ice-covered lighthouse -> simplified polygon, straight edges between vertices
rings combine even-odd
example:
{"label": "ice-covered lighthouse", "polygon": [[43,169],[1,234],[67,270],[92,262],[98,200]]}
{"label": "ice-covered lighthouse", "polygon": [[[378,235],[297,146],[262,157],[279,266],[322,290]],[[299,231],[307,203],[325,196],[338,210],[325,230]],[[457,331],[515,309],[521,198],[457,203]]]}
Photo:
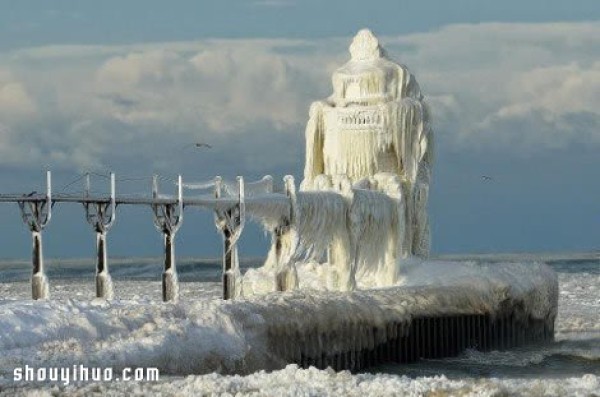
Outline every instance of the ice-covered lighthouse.
{"label": "ice-covered lighthouse", "polygon": [[[394,285],[402,272],[402,261],[411,256],[426,257],[429,253],[430,240],[429,225],[426,208],[431,177],[433,140],[428,109],[415,77],[403,66],[391,60],[370,30],[362,29],[354,38],[349,48],[351,59],[332,74],[333,93],[329,98],[311,103],[306,132],[306,156],[304,174],[299,193],[294,197],[296,215],[290,225],[272,227],[273,246],[262,272],[274,272],[277,286],[265,288],[283,290],[296,288],[305,280],[315,278],[310,273],[320,273],[324,288],[332,290],[352,290],[358,287]],[[246,292],[257,290],[256,275],[252,272],[246,278]]]}
{"label": "ice-covered lighthouse", "polygon": [[317,190],[325,188],[343,189],[344,184],[351,184],[355,187],[377,191],[401,197],[401,205],[405,215],[404,224],[400,225],[404,236],[401,246],[402,255],[428,256],[429,250],[429,230],[426,207],[431,176],[433,138],[429,120],[429,113],[416,79],[405,67],[390,60],[371,30],[363,29],[356,35],[349,49],[352,59],[334,72],[332,77],[333,94],[325,100],[314,102],[310,109],[310,118],[306,131],[306,159],[302,189],[307,190]]}

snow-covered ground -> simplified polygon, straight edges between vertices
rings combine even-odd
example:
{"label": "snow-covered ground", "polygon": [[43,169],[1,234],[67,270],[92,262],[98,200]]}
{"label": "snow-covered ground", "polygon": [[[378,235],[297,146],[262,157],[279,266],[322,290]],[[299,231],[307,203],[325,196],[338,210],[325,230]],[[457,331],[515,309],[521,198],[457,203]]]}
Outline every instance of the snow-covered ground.
{"label": "snow-covered ground", "polygon": [[[542,347],[530,347],[504,352],[481,353],[470,350],[458,358],[422,362],[414,365],[388,365],[375,368],[369,373],[355,374],[310,368],[305,370],[292,365],[270,373],[261,371],[243,376],[220,375],[216,372],[234,372],[238,369],[269,366],[261,361],[261,352],[252,349],[265,343],[259,339],[263,318],[253,317],[253,312],[236,309],[236,304],[219,302],[220,286],[213,282],[181,282],[181,303],[165,304],[160,303],[160,282],[115,279],[116,294],[120,299],[110,304],[92,299],[94,291],[92,280],[73,279],[51,280],[52,300],[45,302],[29,302],[30,287],[27,281],[0,284],[0,330],[0,395],[84,395],[109,393],[121,395],[205,395],[209,394],[252,395],[522,395],[599,395],[600,388],[600,262],[580,268],[557,269],[560,288],[556,343]],[[64,366],[75,363],[96,366],[111,366],[117,371],[126,366],[143,367],[160,367],[162,371],[160,382],[100,382],[66,385],[13,382],[13,369],[20,366]],[[205,375],[192,375],[210,371],[216,371]]]}

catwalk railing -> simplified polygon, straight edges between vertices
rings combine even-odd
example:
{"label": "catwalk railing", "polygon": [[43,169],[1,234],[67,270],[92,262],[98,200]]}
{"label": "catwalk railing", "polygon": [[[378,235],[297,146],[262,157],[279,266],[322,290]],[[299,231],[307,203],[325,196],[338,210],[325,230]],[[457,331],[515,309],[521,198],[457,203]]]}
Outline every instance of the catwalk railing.
{"label": "catwalk railing", "polygon": [[[96,236],[96,297],[111,299],[113,292],[107,257],[107,234],[116,219],[117,208],[122,205],[149,206],[152,210],[155,227],[164,235],[164,270],[162,276],[162,293],[164,301],[176,300],[178,296],[178,288],[175,255],[175,236],[182,224],[185,207],[193,207],[214,212],[216,226],[223,238],[223,299],[231,299],[234,295],[234,273],[238,265],[237,243],[244,228],[246,214],[260,216],[261,219],[270,218],[277,222],[290,216],[291,206],[289,195],[284,192],[279,193],[273,192],[273,180],[269,175],[258,181],[246,184],[242,177],[238,177],[235,185],[226,183],[218,176],[214,181],[200,184],[184,184],[180,175],[177,179],[177,194],[172,196],[159,193],[158,177],[153,178],[151,196],[120,196],[116,194],[115,174],[110,173],[110,193],[106,195],[91,195],[90,190],[90,179],[88,173],[82,194],[53,194],[52,189],[51,172],[46,173],[46,193],[12,194],[0,194],[0,203],[17,203],[21,212],[22,218],[32,234],[33,245],[32,254],[32,298],[37,300],[49,297],[49,286],[44,267],[42,236],[44,230],[51,220],[53,207],[58,203],[77,203],[83,205],[87,221],[92,227]],[[193,196],[184,196],[183,192],[186,188],[192,190],[198,190],[205,193]],[[293,178],[289,176],[284,179],[293,185]]]}

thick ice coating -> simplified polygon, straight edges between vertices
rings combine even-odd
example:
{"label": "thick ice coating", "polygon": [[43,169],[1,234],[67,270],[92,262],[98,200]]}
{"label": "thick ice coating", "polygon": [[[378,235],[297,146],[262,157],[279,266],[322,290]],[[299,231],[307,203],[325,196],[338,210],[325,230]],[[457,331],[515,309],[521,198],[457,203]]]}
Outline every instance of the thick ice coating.
{"label": "thick ice coating", "polygon": [[302,189],[313,190],[319,177],[329,179],[333,185],[340,176],[348,177],[353,185],[369,189],[377,184],[377,174],[391,174],[399,177],[402,183],[403,206],[406,213],[404,228],[408,231],[406,249],[409,254],[427,256],[429,249],[429,231],[426,210],[432,163],[432,133],[429,122],[429,113],[417,81],[407,68],[390,60],[376,38],[370,31],[365,29],[358,32],[350,47],[351,60],[335,71],[332,78],[333,94],[326,100],[314,102],[310,109],[310,117],[306,129],[306,159]]}
{"label": "thick ice coating", "polygon": [[412,256],[426,257],[429,253],[430,235],[426,208],[427,204],[432,162],[432,133],[429,123],[429,114],[418,84],[405,67],[390,60],[374,35],[366,29],[358,32],[350,47],[351,59],[332,74],[333,94],[325,100],[314,102],[310,108],[310,116],[306,129],[306,155],[304,177],[299,193],[293,193],[292,215],[279,225],[264,224],[273,235],[273,245],[264,270],[276,273],[274,289],[287,290],[298,286],[296,266],[306,262],[317,263],[332,269],[332,283],[340,290],[352,290],[368,276],[378,286],[394,285],[401,271],[402,262]]}

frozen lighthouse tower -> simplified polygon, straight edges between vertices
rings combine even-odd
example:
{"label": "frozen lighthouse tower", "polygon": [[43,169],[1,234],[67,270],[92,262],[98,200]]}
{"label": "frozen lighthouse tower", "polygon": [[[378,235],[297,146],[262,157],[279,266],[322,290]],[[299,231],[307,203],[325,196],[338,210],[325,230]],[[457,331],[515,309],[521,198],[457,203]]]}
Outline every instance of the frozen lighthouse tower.
{"label": "frozen lighthouse tower", "polygon": [[344,185],[384,192],[397,196],[403,213],[403,224],[397,225],[402,233],[401,255],[427,256],[429,251],[429,229],[426,208],[432,163],[432,133],[429,122],[429,113],[417,82],[405,67],[389,59],[375,36],[368,29],[362,29],[354,38],[350,47],[351,59],[332,74],[333,94],[325,100],[314,102],[310,109],[310,117],[306,130],[306,158],[302,190],[320,190],[327,188],[343,190]]}
{"label": "frozen lighthouse tower", "polygon": [[[351,59],[332,74],[333,94],[328,98],[311,104],[306,131],[306,160],[303,180],[297,194],[292,179],[288,179],[287,193],[293,203],[291,214],[264,224],[273,237],[271,249],[260,275],[250,272],[244,278],[244,293],[263,291],[316,288],[319,283],[325,289],[342,291],[396,285],[402,275],[405,259],[412,256],[427,257],[429,252],[429,228],[426,210],[432,166],[432,134],[429,122],[429,114],[418,84],[405,67],[390,60],[374,35],[367,29],[358,32],[350,47]],[[265,278],[276,281],[260,285]]]}

